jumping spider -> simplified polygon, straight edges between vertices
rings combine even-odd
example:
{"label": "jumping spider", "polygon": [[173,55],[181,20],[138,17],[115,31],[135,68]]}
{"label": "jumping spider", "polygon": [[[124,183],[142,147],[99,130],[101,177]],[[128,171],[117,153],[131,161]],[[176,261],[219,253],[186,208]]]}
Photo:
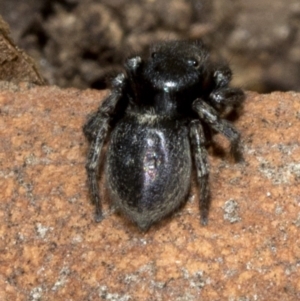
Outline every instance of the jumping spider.
{"label": "jumping spider", "polygon": [[113,80],[111,93],[102,103],[97,112],[92,115],[84,126],[84,133],[91,144],[86,166],[91,197],[96,206],[96,221],[102,221],[102,214],[98,183],[99,164],[102,147],[110,127],[111,129],[105,167],[108,191],[116,207],[133,221],[142,230],[147,230],[150,226],[175,210],[184,202],[189,192],[192,168],[192,157],[196,169],[200,192],[199,200],[202,224],[207,224],[209,203],[207,145],[211,140],[213,133],[218,132],[224,135],[231,143],[231,151],[236,159],[240,159],[240,135],[231,123],[223,118],[225,112],[241,105],[245,96],[241,89],[227,87],[233,74],[226,64],[213,63],[209,58],[208,52],[201,42],[169,41],[153,45],[149,58],[143,59],[139,56],[130,57],[124,64],[125,72],[120,74]]}

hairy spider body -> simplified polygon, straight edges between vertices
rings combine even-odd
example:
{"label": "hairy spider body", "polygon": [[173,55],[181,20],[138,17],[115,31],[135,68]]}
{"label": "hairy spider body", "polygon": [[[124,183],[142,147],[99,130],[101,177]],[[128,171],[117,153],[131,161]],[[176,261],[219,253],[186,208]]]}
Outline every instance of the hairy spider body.
{"label": "hairy spider body", "polygon": [[200,42],[171,41],[158,44],[152,48],[151,57],[145,60],[138,56],[128,59],[125,64],[125,72],[118,75],[113,82],[111,93],[87,122],[84,127],[84,133],[91,143],[86,167],[91,195],[96,207],[96,220],[100,221],[102,217],[101,205],[98,184],[98,172],[102,147],[110,126],[111,130],[106,160],[106,174],[108,190],[116,207],[136,223],[141,230],[147,230],[150,226],[175,210],[184,202],[189,191],[193,160],[196,169],[200,191],[200,208],[202,225],[207,223],[209,202],[208,175],[208,167],[206,146],[212,136],[210,129],[221,133],[230,140],[232,153],[238,160],[240,157],[239,134],[230,122],[220,117],[223,112],[240,105],[244,97],[242,90],[228,87],[231,77],[231,71],[226,64],[213,64],[209,59],[208,52]]}
{"label": "hairy spider body", "polygon": [[141,117],[136,114],[121,121],[116,127],[112,133],[107,158],[106,170],[108,187],[115,204],[124,211],[126,215],[136,222],[141,229],[147,229],[151,224],[177,208],[179,204],[183,202],[189,190],[191,170],[191,160],[187,126],[172,120],[168,120],[164,118],[155,120],[152,116],[146,117],[144,115]]}

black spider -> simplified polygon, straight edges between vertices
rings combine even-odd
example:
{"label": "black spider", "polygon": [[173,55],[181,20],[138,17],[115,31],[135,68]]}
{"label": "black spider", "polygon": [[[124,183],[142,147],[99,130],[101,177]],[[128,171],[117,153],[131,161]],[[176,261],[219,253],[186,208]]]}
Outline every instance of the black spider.
{"label": "black spider", "polygon": [[139,56],[129,58],[125,63],[125,72],[120,74],[113,80],[111,93],[102,103],[97,112],[92,115],[84,126],[84,133],[91,144],[86,166],[91,197],[96,206],[96,221],[101,221],[102,214],[98,183],[100,156],[104,141],[110,128],[112,129],[110,136],[105,166],[108,191],[116,207],[136,223],[141,230],[147,230],[150,226],[178,208],[185,200],[190,188],[192,165],[192,156],[196,168],[200,191],[200,208],[202,224],[207,224],[209,203],[207,144],[211,139],[213,132],[220,132],[231,142],[231,151],[236,159],[240,159],[240,135],[231,123],[221,117],[224,112],[240,106],[244,98],[242,89],[227,87],[233,74],[226,64],[215,64],[209,58],[208,52],[201,42],[171,41],[157,44],[152,48],[150,57],[144,60]]}

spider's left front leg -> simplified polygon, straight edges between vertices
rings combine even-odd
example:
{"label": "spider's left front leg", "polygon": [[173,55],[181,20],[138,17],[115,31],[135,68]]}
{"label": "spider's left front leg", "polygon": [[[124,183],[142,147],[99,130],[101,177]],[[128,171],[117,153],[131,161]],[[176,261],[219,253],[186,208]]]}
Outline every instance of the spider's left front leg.
{"label": "spider's left front leg", "polygon": [[206,103],[206,102],[201,99],[196,99],[193,103],[193,110],[199,115],[200,119],[209,125],[213,129],[222,134],[230,141],[231,145],[231,152],[236,160],[237,161],[242,161],[242,156],[240,142],[240,134],[230,122],[226,120],[219,117],[217,111]]}
{"label": "spider's left front leg", "polygon": [[232,72],[228,65],[223,64],[216,67],[216,69],[213,75],[213,79],[215,87],[209,96],[210,103],[216,108],[220,111],[224,112],[223,111],[229,108],[238,108],[243,102],[245,98],[245,95],[242,89],[229,87],[228,86],[232,78]]}
{"label": "spider's left front leg", "polygon": [[216,89],[209,95],[210,102],[218,109],[222,112],[228,108],[238,108],[243,102],[245,98],[245,95],[242,89],[239,88],[223,87],[222,88]]}

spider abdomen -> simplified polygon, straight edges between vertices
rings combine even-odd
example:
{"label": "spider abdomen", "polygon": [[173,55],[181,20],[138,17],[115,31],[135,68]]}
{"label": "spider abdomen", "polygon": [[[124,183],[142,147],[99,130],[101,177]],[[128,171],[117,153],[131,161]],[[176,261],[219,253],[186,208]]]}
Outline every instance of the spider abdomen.
{"label": "spider abdomen", "polygon": [[138,225],[141,229],[145,230],[154,223],[178,208],[185,199],[190,187],[191,170],[192,168],[188,127],[181,122],[163,118],[155,115],[146,115],[132,114],[119,121],[111,134],[110,144],[107,154],[106,167],[107,183],[109,191],[113,201],[119,210],[123,212]]}

